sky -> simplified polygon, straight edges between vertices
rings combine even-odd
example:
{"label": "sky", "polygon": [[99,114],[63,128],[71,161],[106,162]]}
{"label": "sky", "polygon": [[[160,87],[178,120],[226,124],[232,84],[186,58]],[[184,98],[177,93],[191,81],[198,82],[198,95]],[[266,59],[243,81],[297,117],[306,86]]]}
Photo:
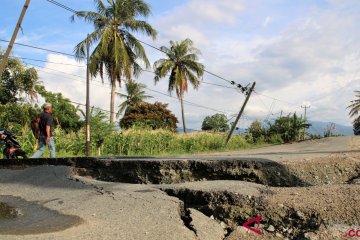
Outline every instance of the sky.
{"label": "sky", "polygon": [[[201,52],[200,60],[208,70],[230,81],[246,85],[256,81],[256,89],[246,108],[244,117],[240,120],[238,127],[246,128],[253,120],[263,121],[294,112],[300,115],[304,115],[304,109],[300,106],[311,106],[307,111],[307,119],[314,121],[332,122],[350,126],[352,122],[346,108],[355,97],[354,91],[360,89],[360,32],[359,23],[360,1],[356,0],[179,0],[147,0],[152,8],[152,15],[146,19],[158,32],[156,40],[137,34],[139,39],[157,47],[169,45],[170,40],[179,41],[189,37]],[[44,0],[32,0],[25,17],[16,42],[42,47],[72,54],[75,45],[86,37],[87,33],[93,31],[93,26],[78,19],[74,23],[70,21],[71,13]],[[40,80],[48,90],[61,93],[74,102],[85,103],[85,65],[71,57],[14,45],[12,56],[49,61],[45,63],[26,59],[25,63],[38,69]],[[185,100],[206,107],[202,108],[189,104],[185,104],[185,114],[187,126],[192,129],[200,129],[203,119],[207,116],[222,112],[230,118],[238,113],[245,97],[228,82],[206,73],[198,90],[190,90],[185,96]],[[2,0],[0,11],[0,39],[9,40],[23,5],[24,1]],[[110,99],[110,91],[107,78],[104,85],[98,77],[92,79],[91,92],[91,104],[109,111]],[[178,118],[181,126],[181,114],[179,100],[148,90],[148,94],[153,96],[150,102],[159,101],[168,103],[169,107]],[[151,89],[167,94],[167,78],[154,85],[154,73],[145,72],[136,80],[147,85]],[[75,10],[94,10],[93,0],[59,0],[59,2]],[[151,63],[166,56],[160,52],[145,46],[148,57]],[[0,48],[5,49],[7,44],[0,41]],[[116,106],[124,100],[117,97]],[[226,86],[227,88],[207,84],[209,83]],[[123,86],[116,91],[124,92]]]}

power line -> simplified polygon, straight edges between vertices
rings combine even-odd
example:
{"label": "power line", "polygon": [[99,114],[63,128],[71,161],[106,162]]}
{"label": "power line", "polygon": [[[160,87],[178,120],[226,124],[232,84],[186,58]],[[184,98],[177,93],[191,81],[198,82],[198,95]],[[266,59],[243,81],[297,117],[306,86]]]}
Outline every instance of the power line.
{"label": "power line", "polygon": [[[227,114],[227,112],[219,110],[202,105],[185,100],[184,101],[185,104],[201,108],[217,112]],[[36,67],[59,72],[66,75],[73,76],[77,78],[83,79],[84,77],[77,75],[68,73],[58,70],[50,68],[43,67],[37,66],[39,65],[30,64],[26,62],[23,63],[25,63]],[[165,93],[155,90],[146,87],[147,90],[152,91],[171,98],[177,99],[177,98]],[[71,78],[72,80],[79,81],[85,83],[84,81],[72,78]],[[53,74],[55,73],[51,73],[44,71],[44,72],[49,74]],[[38,69],[36,70],[43,71],[42,69]],[[100,81],[93,80],[93,81],[100,82]],[[95,84],[93,85],[100,86],[102,85],[97,85]],[[111,87],[107,87],[105,88],[109,88]],[[102,87],[106,87],[104,86],[102,86]],[[126,95],[125,93],[124,95]],[[152,97],[154,97],[153,95]]]}
{"label": "power line", "polygon": [[[94,106],[90,106],[90,107],[101,110],[102,111],[109,113],[113,113],[111,111],[103,109],[99,107]],[[74,101],[68,100],[69,102],[75,104],[83,106],[86,106],[86,104],[79,103]]]}
{"label": "power line", "polygon": [[[19,43],[16,42],[13,44],[23,46],[36,49],[45,51],[55,53],[69,56],[73,57],[77,57],[73,54],[70,54],[58,51],[48,49],[35,46]],[[1,42],[8,42],[6,43],[10,42],[8,40],[0,39]]]}
{"label": "power line", "polygon": [[[249,84],[246,86],[245,87],[240,84],[236,83],[235,81],[231,81],[220,76],[209,71],[205,69],[204,68],[204,72],[208,73],[209,74],[227,82],[234,86],[233,88],[237,89],[236,88],[240,89],[241,92],[244,93],[248,91],[248,88]],[[146,45],[163,53],[167,54],[166,52],[159,48],[145,42],[141,40],[137,39],[137,40],[145,45]],[[228,88],[230,88],[229,86]]]}
{"label": "power line", "polygon": [[300,108],[300,106],[296,104],[283,100],[276,98],[260,93],[257,92],[257,91],[253,91],[257,94],[273,100],[278,101],[289,104],[290,105],[295,106],[299,108]]}
{"label": "power line", "polygon": [[[234,82],[236,81],[231,81],[227,79],[209,71],[205,69],[204,68],[204,72],[216,77],[238,87],[242,92],[243,93],[247,92],[249,84],[246,86],[242,86],[241,84]],[[57,2],[54,0],[46,0],[49,2],[55,5],[73,13],[77,13],[79,12],[67,6]],[[152,45],[141,40],[137,39],[140,42],[154,49],[164,53],[166,54],[166,52],[159,48]]]}
{"label": "power line", "polygon": [[[26,64],[37,67],[37,68],[41,68],[43,69],[38,69],[36,70],[42,71],[49,74],[53,74],[55,73],[51,73],[41,70],[44,69],[45,69],[58,72],[64,74],[71,76],[73,76],[80,79],[83,79],[84,77],[78,75],[72,74],[62,71],[59,70],[46,67],[42,67],[38,65],[32,64],[25,62],[24,63]],[[188,105],[192,106],[209,110],[216,112],[222,113],[228,115],[228,112],[212,108],[202,105],[185,100],[184,99],[184,103]],[[179,99],[168,94],[155,90],[146,87],[147,90],[158,93],[159,94],[175,99]],[[84,81],[72,78],[71,77],[72,80],[79,81],[85,83]],[[104,84],[104,83],[100,81],[92,80],[93,81],[99,82]],[[104,87],[104,86],[99,85],[91,83],[94,85]],[[105,88],[109,88],[111,87],[107,87]]]}
{"label": "power line", "polygon": [[84,68],[87,66],[83,65],[79,65],[67,63],[63,63],[50,61],[37,59],[30,58],[20,57],[14,56],[14,58],[18,58],[24,60],[34,61],[39,62],[48,63],[61,65],[70,66],[80,67]]}
{"label": "power line", "polygon": [[53,0],[46,0],[49,2],[62,8],[68,11],[72,12],[76,14],[78,12],[74,10],[69,7],[66,6],[60,3]]}
{"label": "power line", "polygon": [[201,82],[201,83],[209,85],[216,86],[224,88],[233,89],[238,90],[234,87],[226,86],[218,84],[208,82],[202,81]]}
{"label": "power line", "polygon": [[[77,78],[79,78],[77,79],[76,79],[72,77],[67,79],[75,80],[73,81],[78,81],[83,83],[87,83],[85,81],[81,80],[80,79],[84,79],[85,78],[77,75],[76,75],[68,73],[54,69],[51,68],[41,67],[37,65],[25,62],[24,63],[26,64],[35,67],[37,71],[43,72],[49,74],[57,75],[58,76],[62,76],[62,75],[55,73],[44,71],[43,69],[47,70],[56,71],[66,75],[73,76]],[[91,84],[95,86],[103,87],[104,88],[111,89],[111,88],[110,84],[104,83],[102,81],[92,80]],[[93,83],[93,82],[97,82],[108,85],[108,86],[101,85]],[[127,96],[127,95],[123,93],[120,94],[123,94]]]}
{"label": "power line", "polygon": [[[209,110],[216,112],[222,113],[224,114],[228,114],[227,112],[220,110],[208,107],[195,103],[185,100],[183,100],[185,104],[186,103],[189,104],[193,106]],[[146,88],[147,90],[158,93],[159,94],[166,96],[170,98],[179,99],[168,94],[155,90],[151,89],[147,87]]]}
{"label": "power line", "polygon": [[[25,62],[24,60],[24,63],[32,66],[36,66],[38,71],[42,71],[49,74],[55,74],[53,73],[47,72],[41,69],[45,69],[58,72],[64,74],[78,78],[82,79],[85,77],[73,74],[72,74],[52,68],[44,67],[31,63]],[[197,107],[217,112],[222,113],[227,115],[228,113],[224,111],[212,108],[195,103],[185,100],[183,101],[188,105]],[[70,65],[78,67],[82,67],[84,66],[69,64],[56,62],[52,62],[43,60],[29,58],[19,57],[12,57],[15,58],[26,59],[35,61],[65,65]],[[156,92],[162,95],[176,99],[178,99],[177,98],[162,92],[147,88],[150,91]],[[223,85],[215,84],[202,81],[204,83],[217,86],[234,89],[232,87],[228,87]],[[92,83],[93,85],[107,88],[111,88],[105,86]],[[84,81],[72,78],[71,77],[72,80],[79,81],[84,83]],[[95,80],[91,80],[94,82],[98,82],[104,84],[104,82]],[[144,71],[152,73],[155,73],[152,71],[148,70],[144,70]],[[270,97],[265,95],[265,96],[275,100],[280,100]],[[27,45],[31,48],[33,46]],[[256,93],[259,95],[264,95],[262,94]],[[110,84],[106,84],[109,85],[110,87]]]}
{"label": "power line", "polygon": [[[36,59],[32,58],[28,58],[16,56],[12,57],[15,58],[17,58],[25,60],[35,61],[39,62],[55,64],[72,66],[79,67],[87,67],[85,66],[73,64],[56,62],[44,60]],[[14,43],[16,44],[28,47],[30,48],[39,49],[46,51],[52,52],[56,53],[73,57],[75,57],[75,55],[70,54],[53,50],[40,48],[35,46],[22,44],[20,43]],[[204,81],[201,81],[202,83],[215,86],[231,89],[238,89],[235,87],[231,87],[213,83],[208,82]],[[142,71],[151,73],[155,73],[155,72],[150,70],[144,69],[142,69]],[[0,41],[8,42],[9,41],[5,40],[0,39]]]}
{"label": "power line", "polygon": [[[202,83],[215,86],[226,88],[230,89],[234,89],[237,90],[237,89],[236,87],[232,87],[218,84],[208,82],[204,81],[201,81],[201,83]],[[151,73],[156,74],[155,72],[150,70],[144,69],[142,69],[142,71]]]}

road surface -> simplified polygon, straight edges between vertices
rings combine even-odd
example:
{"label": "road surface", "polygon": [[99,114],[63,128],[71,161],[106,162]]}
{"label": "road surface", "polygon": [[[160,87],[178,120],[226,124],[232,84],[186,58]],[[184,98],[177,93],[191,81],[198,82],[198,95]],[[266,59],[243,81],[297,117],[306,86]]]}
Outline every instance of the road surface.
{"label": "road surface", "polygon": [[[205,191],[227,191],[246,196],[260,196],[261,190],[266,187],[258,184],[235,181],[194,182],[182,184],[164,185],[148,185],[108,182],[99,181],[74,175],[70,166],[35,166],[22,169],[0,169],[0,201],[11,206],[19,209],[20,215],[14,219],[0,219],[0,225],[13,221],[8,229],[0,229],[0,239],[90,239],[158,240],[199,239],[224,239],[225,230],[224,223],[211,218],[194,209],[187,209],[182,201],[176,197],[169,196],[162,188],[175,188],[180,186]],[[259,158],[282,162],[299,160],[306,161],[315,158],[324,158],[335,154],[357,156],[359,148],[356,147],[359,139],[348,137],[340,137],[292,144],[275,146],[238,152],[191,156],[183,156],[176,158],[212,159],[212,160],[228,158]],[[43,214],[38,217],[36,211],[32,211],[31,221],[26,223],[19,221],[25,216],[20,213],[25,212],[27,205],[20,201],[27,202],[33,207],[45,208],[59,215],[67,217],[77,217],[72,226],[67,226],[65,230],[60,226],[42,228],[43,223],[55,220],[54,214]],[[16,197],[20,203],[13,202],[12,197]],[[358,198],[353,204],[360,203]],[[21,232],[20,228],[27,229]]]}

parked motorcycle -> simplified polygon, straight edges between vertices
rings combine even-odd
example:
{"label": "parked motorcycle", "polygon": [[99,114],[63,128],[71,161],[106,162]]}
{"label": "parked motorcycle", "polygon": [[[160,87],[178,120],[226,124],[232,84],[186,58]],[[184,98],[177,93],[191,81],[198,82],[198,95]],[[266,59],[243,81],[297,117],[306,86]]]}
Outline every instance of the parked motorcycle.
{"label": "parked motorcycle", "polygon": [[24,152],[21,148],[21,146],[18,141],[17,141],[15,136],[13,136],[12,132],[8,130],[0,130],[0,149],[4,144],[5,146],[5,147],[3,151],[3,158],[6,159],[18,159],[19,157],[26,158],[27,158],[26,152]]}

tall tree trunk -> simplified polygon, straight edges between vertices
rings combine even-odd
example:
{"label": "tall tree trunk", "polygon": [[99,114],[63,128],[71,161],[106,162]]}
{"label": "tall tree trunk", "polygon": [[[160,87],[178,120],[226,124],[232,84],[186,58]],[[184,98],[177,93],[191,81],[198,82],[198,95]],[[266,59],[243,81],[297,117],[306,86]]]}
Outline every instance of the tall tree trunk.
{"label": "tall tree trunk", "polygon": [[186,126],[185,122],[184,107],[183,100],[183,96],[181,93],[181,100],[180,98],[181,102],[181,106],[182,114],[183,128],[185,134],[186,132]]}
{"label": "tall tree trunk", "polygon": [[113,71],[112,75],[111,86],[111,94],[110,111],[110,123],[113,123],[115,118],[115,97],[116,83],[114,71]]}

